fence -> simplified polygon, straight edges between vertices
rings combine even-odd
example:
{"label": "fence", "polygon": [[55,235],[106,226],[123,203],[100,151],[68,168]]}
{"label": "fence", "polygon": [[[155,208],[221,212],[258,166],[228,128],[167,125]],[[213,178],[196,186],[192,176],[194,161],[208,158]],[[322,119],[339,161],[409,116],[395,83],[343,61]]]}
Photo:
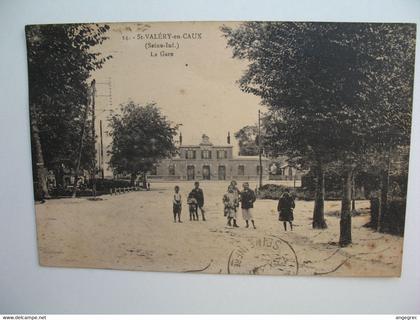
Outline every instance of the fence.
{"label": "fence", "polygon": [[111,188],[109,189],[109,193],[111,196],[136,191],[140,191],[141,189],[140,187],[136,186],[134,187],[121,187]]}

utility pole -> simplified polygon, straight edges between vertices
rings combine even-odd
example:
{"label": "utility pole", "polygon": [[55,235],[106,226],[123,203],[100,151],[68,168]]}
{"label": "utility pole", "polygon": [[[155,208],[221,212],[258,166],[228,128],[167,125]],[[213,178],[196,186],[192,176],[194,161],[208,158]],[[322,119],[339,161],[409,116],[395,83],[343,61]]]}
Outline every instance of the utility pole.
{"label": "utility pole", "polygon": [[[106,103],[109,108],[102,109],[100,108],[95,111],[99,111],[97,115],[99,119],[102,112],[113,110],[112,109],[113,104],[112,99],[112,82],[110,77],[107,81],[99,82],[94,82],[95,98],[99,96],[98,106],[104,103],[103,99],[107,99]],[[98,154],[98,174],[100,174],[101,179],[104,180],[104,154],[103,137],[103,133],[102,120],[99,120],[100,132],[99,154],[95,153],[95,158]],[[96,85],[103,86],[106,88],[100,86],[99,93],[96,92]]]}
{"label": "utility pole", "polygon": [[96,145],[95,124],[95,93],[96,95],[95,79],[93,79],[91,83],[91,92],[92,98],[91,96],[92,102],[92,130],[93,150],[92,169],[92,196],[96,198]]}
{"label": "utility pole", "polygon": [[102,120],[100,120],[100,158],[101,176],[103,181],[104,179],[104,169],[103,146],[103,142],[102,125]]}
{"label": "utility pole", "polygon": [[258,110],[258,141],[259,159],[259,188],[263,187],[262,186],[262,170],[263,172],[262,163],[262,157],[261,138],[261,121],[260,110]]}
{"label": "utility pole", "polygon": [[79,176],[81,158],[83,147],[83,141],[88,114],[89,105],[91,101],[91,94],[90,89],[89,91],[86,104],[84,118],[82,127],[81,132],[78,155],[76,167],[74,179],[73,191],[72,198],[76,197],[77,188],[77,184]]}

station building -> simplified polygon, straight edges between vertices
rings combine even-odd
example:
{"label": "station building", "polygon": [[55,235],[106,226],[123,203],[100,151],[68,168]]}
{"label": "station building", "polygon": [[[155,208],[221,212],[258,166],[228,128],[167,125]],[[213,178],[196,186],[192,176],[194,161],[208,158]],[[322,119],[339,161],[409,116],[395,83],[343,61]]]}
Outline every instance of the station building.
{"label": "station building", "polygon": [[178,155],[171,158],[162,160],[156,166],[149,176],[150,179],[175,180],[236,180],[240,181],[251,180],[257,180],[260,174],[260,170],[262,170],[263,179],[268,179],[269,175],[269,159],[263,156],[262,159],[262,166],[260,167],[259,156],[235,156],[233,153],[233,147],[230,143],[230,138],[226,145],[213,145],[207,135],[203,134],[201,142],[196,145],[180,145],[178,148]]}

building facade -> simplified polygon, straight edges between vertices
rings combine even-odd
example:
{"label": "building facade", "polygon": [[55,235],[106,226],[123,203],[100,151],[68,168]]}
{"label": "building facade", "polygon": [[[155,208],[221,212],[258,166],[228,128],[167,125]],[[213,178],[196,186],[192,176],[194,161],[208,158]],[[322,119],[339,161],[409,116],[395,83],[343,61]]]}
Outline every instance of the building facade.
{"label": "building facade", "polygon": [[277,158],[277,161],[274,161],[270,164],[269,169],[269,180],[300,180],[302,175],[302,172],[298,170],[293,166],[288,163],[287,160],[279,161]]}
{"label": "building facade", "polygon": [[174,180],[247,180],[258,179],[261,169],[262,171],[263,179],[268,179],[269,173],[269,161],[266,157],[262,157],[262,168],[260,165],[258,156],[239,156],[235,157],[233,154],[233,146],[229,144],[225,145],[213,145],[210,141],[208,136],[203,135],[200,143],[196,145],[183,145],[179,146],[178,155],[170,159],[164,159],[157,165],[149,177],[151,179]]}

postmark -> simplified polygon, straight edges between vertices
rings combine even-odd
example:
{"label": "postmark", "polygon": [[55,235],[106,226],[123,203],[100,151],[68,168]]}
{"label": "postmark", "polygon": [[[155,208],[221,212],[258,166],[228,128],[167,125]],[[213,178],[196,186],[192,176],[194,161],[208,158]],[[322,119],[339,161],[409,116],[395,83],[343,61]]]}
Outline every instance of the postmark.
{"label": "postmark", "polygon": [[238,246],[231,251],[228,258],[227,267],[228,274],[249,274],[272,275],[297,275],[299,272],[299,264],[297,255],[292,245],[287,241],[275,235],[265,235],[267,236],[249,238],[247,243]]}

